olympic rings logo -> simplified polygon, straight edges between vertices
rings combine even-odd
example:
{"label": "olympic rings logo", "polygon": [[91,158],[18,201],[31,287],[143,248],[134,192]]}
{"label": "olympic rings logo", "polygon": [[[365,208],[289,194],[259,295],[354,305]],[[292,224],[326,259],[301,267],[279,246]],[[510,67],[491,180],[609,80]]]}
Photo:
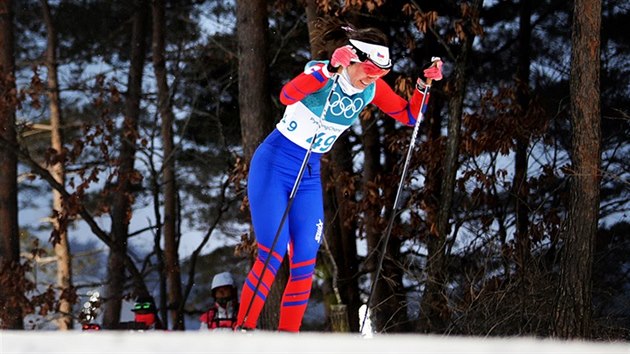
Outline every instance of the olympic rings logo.
{"label": "olympic rings logo", "polygon": [[336,116],[341,116],[343,115],[346,119],[350,119],[354,117],[362,110],[364,102],[362,98],[357,98],[353,100],[348,97],[343,97],[337,92],[333,92],[333,96],[329,108],[331,113]]}

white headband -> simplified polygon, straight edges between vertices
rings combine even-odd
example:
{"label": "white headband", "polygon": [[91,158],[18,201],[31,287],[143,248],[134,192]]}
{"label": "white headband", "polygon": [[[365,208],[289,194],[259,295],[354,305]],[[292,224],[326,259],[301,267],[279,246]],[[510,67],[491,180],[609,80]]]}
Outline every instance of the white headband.
{"label": "white headband", "polygon": [[389,69],[391,66],[391,62],[389,54],[389,48],[385,46],[367,43],[358,40],[350,39],[351,45],[357,49],[362,52],[364,58],[362,58],[359,52],[359,58],[364,60],[368,59],[381,68],[385,69]]}

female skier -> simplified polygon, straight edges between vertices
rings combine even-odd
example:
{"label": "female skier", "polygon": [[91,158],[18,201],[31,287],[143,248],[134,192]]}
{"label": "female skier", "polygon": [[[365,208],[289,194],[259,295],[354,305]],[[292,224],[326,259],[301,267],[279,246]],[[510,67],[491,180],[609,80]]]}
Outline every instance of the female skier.
{"label": "female skier", "polygon": [[[283,294],[278,330],[293,332],[299,331],[311,290],[317,252],[323,237],[324,218],[322,188],[320,178],[320,156],[331,149],[334,142],[358,117],[365,106],[371,103],[396,120],[406,125],[414,126],[423,97],[424,81],[418,78],[417,87],[409,102],[398,96],[382,78],[392,67],[386,36],[376,28],[358,29],[336,20],[320,21],[315,38],[335,48],[329,61],[317,61],[307,64],[305,71],[283,86],[279,100],[287,106],[284,115],[274,130],[257,149],[252,159],[248,180],[248,194],[252,220],[259,254],[243,285],[237,321],[237,329],[254,329],[273,281],[287,251],[290,262],[290,276]],[[287,218],[273,250],[272,245],[303,162],[310,147],[312,153]],[[440,63],[424,71],[425,78],[435,80],[442,79]],[[327,112],[323,112],[328,98],[330,100]]]}

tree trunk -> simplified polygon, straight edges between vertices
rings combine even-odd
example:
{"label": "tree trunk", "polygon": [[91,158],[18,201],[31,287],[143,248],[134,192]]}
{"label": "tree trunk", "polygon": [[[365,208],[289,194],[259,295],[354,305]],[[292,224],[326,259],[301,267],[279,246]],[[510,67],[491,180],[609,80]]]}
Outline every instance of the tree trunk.
{"label": "tree trunk", "polygon": [[440,142],[442,138],[442,125],[443,119],[439,112],[442,105],[441,98],[435,92],[431,98],[431,103],[426,112],[428,148],[432,150],[428,155],[439,161],[428,161],[425,182],[425,210],[429,227],[425,235],[427,251],[426,272],[428,274],[423,295],[420,301],[420,310],[417,330],[426,333],[440,333],[446,325],[445,313],[447,313],[447,307],[441,289],[443,274],[434,271],[442,269],[445,259],[442,250],[444,242],[436,236],[437,225],[440,203],[441,187],[445,171],[442,164],[444,153]]}
{"label": "tree trunk", "polygon": [[516,264],[520,274],[527,268],[527,264],[530,257],[530,244],[528,232],[529,222],[528,198],[529,190],[527,182],[529,135],[526,122],[529,105],[529,81],[531,61],[530,57],[531,25],[531,0],[521,0],[520,9],[519,34],[519,59],[516,77],[518,93],[517,98],[520,110],[517,124],[515,160],[513,186],[513,193],[516,221],[516,233],[515,237],[517,250],[516,254],[517,258]]}
{"label": "tree trunk", "polygon": [[[518,108],[515,113],[516,125],[516,145],[514,161],[514,172],[512,192],[512,198],[514,205],[515,221],[516,227],[514,239],[516,248],[514,258],[518,280],[518,294],[521,311],[518,315],[523,323],[527,323],[527,314],[525,310],[531,301],[532,284],[528,280],[531,258],[531,245],[529,231],[529,204],[528,167],[528,152],[530,139],[529,130],[529,107],[530,95],[529,82],[531,59],[531,22],[532,4],[531,0],[521,0],[519,12],[519,27],[518,40],[519,44],[518,57],[518,65],[516,75],[516,84]],[[506,277],[510,278],[510,271],[506,266]],[[510,264],[512,260],[505,258],[506,264]]]}
{"label": "tree trunk", "polygon": [[[269,84],[268,53],[268,18],[267,1],[261,0],[237,0],[236,4],[239,71],[239,105],[243,154],[242,162],[248,172],[251,158],[256,148],[273,129],[274,120],[271,114],[271,100],[268,92]],[[279,269],[258,321],[260,328],[267,329],[276,329],[279,318],[279,310],[283,292],[288,280],[288,262],[285,261]]]}
{"label": "tree trunk", "polygon": [[[444,259],[440,250],[442,242],[436,235],[438,212],[440,204],[440,191],[444,173],[443,157],[444,153],[441,142],[443,137],[442,132],[443,117],[440,113],[444,103],[442,98],[436,90],[431,95],[431,100],[425,115],[427,142],[428,156],[432,156],[432,160],[427,161],[424,189],[424,210],[426,214],[426,222],[429,228],[423,236],[426,241],[427,253],[427,274],[432,267],[441,269]],[[442,315],[445,304],[439,286],[435,282],[435,274],[433,278],[427,278],[422,296],[419,302],[420,309],[416,331],[424,332],[439,332],[446,325]],[[427,36],[427,40],[423,44],[423,50],[428,53],[435,52],[440,48],[435,36]],[[428,54],[426,60],[430,60]],[[439,86],[445,86],[439,82]]]}
{"label": "tree trunk", "polygon": [[[362,140],[364,155],[363,175],[362,186],[364,199],[362,203],[365,222],[365,230],[368,246],[368,255],[365,261],[365,269],[371,273],[373,282],[379,266],[383,268],[374,290],[370,306],[372,327],[375,332],[408,332],[408,322],[405,295],[402,289],[402,281],[403,271],[396,260],[400,259],[400,249],[401,241],[392,231],[386,251],[382,249],[384,227],[391,217],[393,204],[385,205],[385,220],[381,211],[383,209],[382,200],[393,201],[397,185],[391,186],[382,186],[385,182],[381,180],[383,168],[381,164],[381,138],[378,125],[374,118],[360,120],[363,130]],[[377,264],[382,250],[386,254],[382,265]],[[385,198],[381,198],[381,193],[385,193]]]}
{"label": "tree trunk", "polygon": [[321,176],[324,188],[325,221],[326,219],[325,236],[327,241],[330,246],[331,252],[337,266],[337,273],[332,276],[337,278],[337,284],[342,303],[346,308],[347,324],[344,326],[352,332],[358,332],[359,328],[358,313],[360,305],[360,295],[357,281],[358,271],[356,241],[356,217],[352,207],[356,204],[353,189],[349,184],[354,184],[352,165],[352,157],[350,153],[350,143],[347,135],[343,135],[336,141],[332,150],[322,159]]}
{"label": "tree trunk", "polygon": [[[53,210],[58,216],[53,216],[53,226],[56,231],[56,236],[54,242],[54,251],[57,258],[57,285],[60,291],[59,308],[60,317],[57,322],[61,330],[67,330],[73,328],[72,304],[69,300],[70,293],[73,289],[72,284],[72,268],[67,226],[65,222],[59,222],[59,218],[66,214],[63,199],[59,191],[53,188]],[[41,0],[44,20],[47,30],[47,43],[46,58],[51,134],[51,147],[59,154],[63,153],[63,145],[62,120],[57,68],[57,35],[53,22],[50,7],[47,0]],[[50,173],[60,185],[65,185],[65,164],[61,161],[49,167]]]}
{"label": "tree trunk", "polygon": [[[381,152],[380,135],[378,129],[378,125],[375,118],[371,117],[370,119],[361,119],[362,133],[362,142],[364,155],[362,185],[362,193],[364,197],[361,203],[364,215],[364,227],[368,248],[364,266],[365,270],[374,276],[371,281],[376,273],[377,262],[379,258],[379,252],[375,252],[382,235],[384,221],[382,213],[381,196],[381,187],[383,190],[387,187],[383,185],[384,181],[380,180],[382,171],[381,160]],[[378,311],[373,311],[370,307],[372,321],[379,317]],[[373,295],[372,304],[378,304],[380,296]],[[385,208],[387,217],[391,211],[391,206],[389,205]],[[372,324],[372,330],[380,331],[380,326]],[[373,284],[370,282],[370,290]],[[361,326],[363,321],[360,317]]]}
{"label": "tree trunk", "polygon": [[134,168],[138,122],[140,113],[140,108],[142,77],[146,52],[147,19],[148,7],[145,0],[141,0],[137,2],[133,18],[131,58],[129,73],[124,122],[121,132],[121,146],[119,157],[117,188],[113,197],[111,217],[112,223],[111,229],[112,245],[108,261],[108,281],[106,287],[106,299],[103,322],[104,328],[111,328],[119,323],[121,306],[126,276],[125,267],[125,257],[127,249],[128,228],[132,213],[132,206],[134,198],[133,187],[137,182],[137,172]]}
{"label": "tree trunk", "polygon": [[[426,268],[427,278],[424,295],[421,302],[422,321],[419,322],[425,331],[440,332],[444,330],[449,316],[449,312],[445,288],[447,280],[446,268],[447,260],[446,248],[447,238],[451,231],[450,219],[455,185],[455,178],[459,166],[458,162],[463,106],[466,93],[466,69],[469,64],[470,53],[475,36],[472,32],[470,24],[476,18],[467,18],[466,36],[463,40],[460,53],[456,59],[455,68],[453,76],[453,90],[449,102],[449,112],[448,135],[443,166],[443,171],[437,210],[435,229],[433,234],[428,241],[427,262]],[[472,14],[479,14],[483,1],[475,0],[472,4]]]}
{"label": "tree trunk", "polygon": [[375,270],[378,257],[373,251],[377,246],[382,235],[384,222],[381,210],[380,190],[383,182],[379,182],[380,174],[382,170],[381,163],[381,159],[380,136],[375,117],[368,119],[361,119],[361,124],[363,132],[362,138],[362,142],[364,154],[362,187],[364,198],[372,197],[376,200],[364,200],[362,204],[365,206],[365,221],[364,225],[368,247],[368,255],[365,261],[365,269],[371,272]]}
{"label": "tree trunk", "polygon": [[563,246],[561,257],[560,282],[558,291],[553,330],[555,335],[563,338],[590,337],[592,309],[592,270],[594,246],[598,220],[600,183],[599,172],[601,155],[600,134],[601,119],[600,102],[600,41],[601,19],[601,0],[576,0],[574,5],[570,88],[571,94],[571,120],[573,129],[571,154],[573,173],[570,186],[569,209],[566,228],[562,236]]}
{"label": "tree trunk", "polygon": [[271,102],[268,90],[269,86],[268,51],[268,20],[267,1],[259,0],[237,0],[237,22],[239,78],[239,106],[241,121],[241,131],[244,155],[244,160],[248,166],[255,149],[274,128],[274,120],[271,114]]}
{"label": "tree trunk", "polygon": [[[392,234],[388,243],[383,262],[380,278],[374,290],[372,305],[370,309],[372,316],[372,329],[379,333],[384,333],[409,332],[409,323],[407,314],[406,297],[402,279],[404,271],[399,265],[399,261],[402,257],[400,252],[401,244],[401,239]],[[382,243],[378,249],[373,255],[377,258],[382,250]]]}
{"label": "tree trunk", "polygon": [[[19,238],[17,188],[17,156],[10,146],[16,146],[15,115],[16,103],[14,71],[15,67],[13,25],[13,5],[11,0],[0,0],[0,139],[7,143],[0,146],[0,194],[0,270],[17,269],[20,261],[19,252]],[[25,295],[15,293],[17,288],[0,287],[0,307],[2,328],[13,329],[23,329],[22,311],[20,307],[11,305],[8,299]]]}
{"label": "tree trunk", "polygon": [[177,216],[177,197],[175,169],[175,155],[173,137],[173,128],[174,116],[171,109],[170,96],[165,61],[165,19],[164,0],[153,0],[153,62],[158,90],[158,108],[162,120],[161,131],[164,154],[163,180],[164,192],[164,219],[163,223],[164,245],[164,252],[166,260],[166,271],[168,291],[169,306],[173,323],[173,329],[184,330],[183,301],[182,297],[181,276],[179,262],[176,224]]}

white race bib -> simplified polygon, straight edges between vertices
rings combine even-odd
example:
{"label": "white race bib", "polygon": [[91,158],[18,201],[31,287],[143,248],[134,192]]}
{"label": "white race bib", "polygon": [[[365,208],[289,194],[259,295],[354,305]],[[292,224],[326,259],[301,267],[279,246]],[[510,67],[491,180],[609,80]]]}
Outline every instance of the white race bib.
{"label": "white race bib", "polygon": [[[312,151],[318,153],[324,153],[330,151],[334,143],[343,132],[351,126],[345,125],[335,123],[320,119],[320,117],[314,114],[301,102],[297,102],[286,107],[283,117],[276,126],[281,133],[290,140],[302,148],[307,149],[312,145]],[[317,131],[317,136],[314,135]]]}

